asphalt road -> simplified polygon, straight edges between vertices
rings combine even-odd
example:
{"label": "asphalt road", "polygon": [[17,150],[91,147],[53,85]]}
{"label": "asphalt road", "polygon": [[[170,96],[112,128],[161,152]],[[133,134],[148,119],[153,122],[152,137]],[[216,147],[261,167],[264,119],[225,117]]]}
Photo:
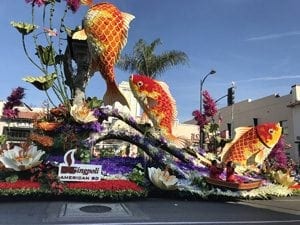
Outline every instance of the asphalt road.
{"label": "asphalt road", "polygon": [[152,198],[138,201],[118,202],[113,203],[109,202],[96,202],[92,203],[80,202],[73,202],[51,201],[46,202],[34,201],[0,202],[0,225],[28,225],[65,224],[69,225],[73,224],[96,225],[104,224],[109,225],[133,225],[137,224],[144,225],[157,225],[161,224],[172,225],[216,224],[300,224],[300,197],[290,197],[270,200],[264,200],[229,202],[201,201],[189,201],[181,200]]}

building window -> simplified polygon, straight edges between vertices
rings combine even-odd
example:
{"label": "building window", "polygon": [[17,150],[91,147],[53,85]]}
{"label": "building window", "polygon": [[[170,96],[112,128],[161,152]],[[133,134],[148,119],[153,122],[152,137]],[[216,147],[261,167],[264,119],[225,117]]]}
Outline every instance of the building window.
{"label": "building window", "polygon": [[288,135],[288,121],[286,120],[282,120],[284,121],[280,121],[280,124],[282,128],[282,134],[284,135]]}
{"label": "building window", "polygon": [[7,136],[9,141],[24,141],[29,137],[31,130],[32,129],[22,129],[18,128],[4,127],[3,132],[3,134]]}

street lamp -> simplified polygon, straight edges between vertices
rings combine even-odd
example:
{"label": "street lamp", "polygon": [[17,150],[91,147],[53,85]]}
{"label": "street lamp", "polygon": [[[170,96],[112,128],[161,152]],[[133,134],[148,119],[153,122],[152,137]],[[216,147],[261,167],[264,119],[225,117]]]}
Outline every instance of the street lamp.
{"label": "street lamp", "polygon": [[[202,116],[202,108],[203,102],[202,98],[203,90],[203,85],[206,79],[209,75],[212,75],[216,73],[216,71],[215,70],[211,70],[210,72],[203,77],[200,81],[200,113]],[[203,132],[200,126],[199,140],[200,148],[203,148]]]}

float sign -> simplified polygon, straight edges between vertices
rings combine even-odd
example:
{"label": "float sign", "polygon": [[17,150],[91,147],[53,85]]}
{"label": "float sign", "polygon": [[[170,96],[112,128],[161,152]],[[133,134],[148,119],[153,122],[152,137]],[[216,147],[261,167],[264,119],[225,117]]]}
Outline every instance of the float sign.
{"label": "float sign", "polygon": [[72,149],[65,153],[64,158],[64,163],[60,163],[59,166],[58,176],[61,181],[76,181],[87,182],[100,181],[101,177],[101,174],[102,166],[100,165],[76,164],[75,163],[74,154],[76,150],[77,149]]}

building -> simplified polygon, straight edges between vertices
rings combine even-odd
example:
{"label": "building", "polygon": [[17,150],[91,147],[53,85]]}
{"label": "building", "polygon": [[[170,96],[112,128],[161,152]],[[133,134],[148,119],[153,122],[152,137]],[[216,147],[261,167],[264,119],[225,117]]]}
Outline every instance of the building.
{"label": "building", "polygon": [[[0,116],[0,135],[5,135],[7,138],[7,143],[11,143],[16,144],[25,141],[28,137],[30,133],[33,129],[33,122],[34,118],[36,118],[38,114],[42,112],[42,108],[31,108],[31,110],[30,110],[26,107],[18,107],[20,111],[18,115],[18,118],[10,119]],[[2,115],[2,112],[5,102],[1,101],[0,102],[0,115]]]}
{"label": "building", "polygon": [[300,145],[300,84],[292,86],[290,94],[283,96],[276,94],[252,101],[250,99],[236,103],[226,107],[219,109],[220,116],[222,117],[222,122],[220,128],[221,132],[227,130],[230,136],[234,138],[234,129],[238,127],[247,126],[252,126],[268,122],[279,122],[283,129],[283,134],[287,143],[289,143],[292,147],[287,149],[287,154],[299,165]]}

